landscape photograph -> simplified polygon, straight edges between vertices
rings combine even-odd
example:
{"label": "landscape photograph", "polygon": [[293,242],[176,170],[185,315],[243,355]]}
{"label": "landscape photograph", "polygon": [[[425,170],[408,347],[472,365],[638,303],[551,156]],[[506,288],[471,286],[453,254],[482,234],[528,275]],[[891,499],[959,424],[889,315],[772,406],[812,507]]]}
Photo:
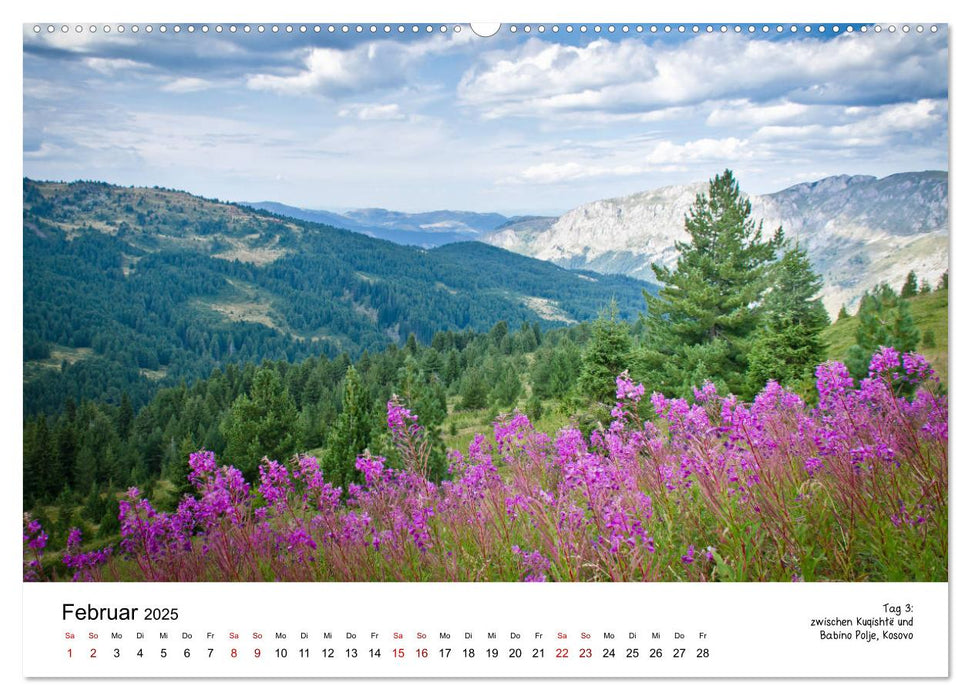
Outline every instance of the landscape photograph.
{"label": "landscape photograph", "polygon": [[173,24],[23,25],[23,581],[28,582],[789,582],[948,582],[948,370],[949,178],[948,33],[946,25],[825,25],[469,24]]}

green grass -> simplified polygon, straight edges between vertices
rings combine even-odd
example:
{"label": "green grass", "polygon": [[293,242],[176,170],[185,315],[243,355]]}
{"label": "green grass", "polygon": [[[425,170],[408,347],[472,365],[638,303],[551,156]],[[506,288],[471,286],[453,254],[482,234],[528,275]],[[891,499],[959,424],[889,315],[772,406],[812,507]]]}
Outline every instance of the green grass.
{"label": "green grass", "polygon": [[[935,338],[935,347],[926,347],[922,341],[917,350],[926,357],[940,377],[943,384],[947,385],[948,373],[948,290],[936,290],[909,299],[911,314],[923,338],[925,331],[931,330]],[[859,323],[857,316],[851,316],[834,323],[824,331],[823,338],[828,348],[828,359],[845,361],[851,347],[856,343],[856,334]]]}

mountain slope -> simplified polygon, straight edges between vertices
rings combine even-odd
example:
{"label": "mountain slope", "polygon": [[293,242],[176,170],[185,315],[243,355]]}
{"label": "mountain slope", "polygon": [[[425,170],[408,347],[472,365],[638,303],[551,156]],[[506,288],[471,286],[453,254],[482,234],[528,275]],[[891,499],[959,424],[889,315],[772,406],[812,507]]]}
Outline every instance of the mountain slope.
{"label": "mountain slope", "polygon": [[357,353],[404,341],[411,332],[427,343],[438,330],[486,330],[502,319],[515,328],[524,322],[550,326],[590,319],[614,298],[629,317],[642,308],[644,282],[623,277],[565,270],[552,264],[479,244],[461,244],[430,251],[399,245],[333,227],[296,220],[169,190],[117,187],[100,183],[47,183],[24,180],[24,299],[25,409],[28,413],[60,407],[66,397],[117,401],[125,390],[135,402],[146,397],[154,381],[172,382],[203,376],[225,361],[295,360],[313,354]]}
{"label": "mountain slope", "polygon": [[[837,176],[811,183],[803,183],[773,194],[750,196],[754,218],[763,220],[766,232],[781,225],[789,237],[803,245],[824,281],[823,299],[833,316],[842,303],[853,307],[863,291],[885,281],[898,287],[912,268],[920,277],[935,281],[948,266],[948,184],[946,172],[930,171],[917,173],[902,173],[879,179],[869,176]],[[677,259],[674,242],[685,239],[684,218],[697,195],[707,189],[706,183],[675,186],[584,204],[545,224],[513,222],[482,238],[487,243],[572,268],[585,268],[607,273],[618,273],[654,281],[651,262],[673,267]]]}

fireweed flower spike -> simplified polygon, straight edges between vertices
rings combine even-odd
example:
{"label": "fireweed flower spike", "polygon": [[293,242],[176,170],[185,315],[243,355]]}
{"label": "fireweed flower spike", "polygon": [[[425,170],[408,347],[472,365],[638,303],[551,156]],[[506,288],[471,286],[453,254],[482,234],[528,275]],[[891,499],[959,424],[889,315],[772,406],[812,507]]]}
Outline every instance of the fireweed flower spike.
{"label": "fireweed flower spike", "polygon": [[48,536],[39,521],[31,519],[28,513],[24,513],[23,547],[23,581],[34,581],[41,580],[44,576],[42,557],[48,542]]}

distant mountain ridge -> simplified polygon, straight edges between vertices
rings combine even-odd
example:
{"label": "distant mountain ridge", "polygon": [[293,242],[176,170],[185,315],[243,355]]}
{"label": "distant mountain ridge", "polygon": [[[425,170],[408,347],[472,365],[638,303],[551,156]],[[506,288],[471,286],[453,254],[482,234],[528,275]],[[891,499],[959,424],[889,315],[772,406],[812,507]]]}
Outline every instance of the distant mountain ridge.
{"label": "distant mountain ridge", "polygon": [[[883,178],[841,175],[799,184],[769,195],[749,195],[755,220],[763,220],[767,233],[781,225],[789,238],[806,248],[814,266],[824,279],[823,300],[832,316],[843,303],[853,308],[865,290],[883,281],[899,287],[910,269],[933,283],[948,268],[948,177],[945,171],[897,173]],[[677,262],[676,241],[685,240],[684,219],[696,196],[707,189],[707,182],[673,186],[592,202],[578,207],[542,226],[533,221],[513,222],[481,238],[484,242],[570,268],[582,268],[627,275],[654,282],[651,262],[672,266]]]}
{"label": "distant mountain ridge", "polygon": [[[781,225],[789,238],[805,246],[815,267],[824,279],[823,300],[833,317],[843,303],[853,309],[864,291],[883,281],[899,287],[910,270],[934,283],[948,267],[948,173],[943,171],[904,172],[881,178],[868,175],[838,175],[811,182],[801,183],[772,194],[749,196],[755,218],[763,220],[767,232]],[[445,210],[421,213],[405,213],[379,209],[357,209],[338,214],[330,211],[301,209],[274,202],[254,202],[251,206],[294,218],[336,226],[401,243],[430,248],[457,241],[477,240],[526,256],[548,261],[568,269],[586,269],[656,282],[650,263],[673,266],[678,258],[674,243],[685,239],[684,218],[698,194],[706,190],[707,182],[665,187],[583,204],[559,216],[517,216]]]}
{"label": "distant mountain ridge", "polygon": [[516,220],[497,213],[485,213],[445,210],[417,213],[407,213],[378,208],[353,209],[340,213],[325,210],[305,209],[271,201],[242,203],[247,206],[280,215],[358,232],[404,245],[413,245],[428,248],[455,242],[476,240],[495,229]]}

